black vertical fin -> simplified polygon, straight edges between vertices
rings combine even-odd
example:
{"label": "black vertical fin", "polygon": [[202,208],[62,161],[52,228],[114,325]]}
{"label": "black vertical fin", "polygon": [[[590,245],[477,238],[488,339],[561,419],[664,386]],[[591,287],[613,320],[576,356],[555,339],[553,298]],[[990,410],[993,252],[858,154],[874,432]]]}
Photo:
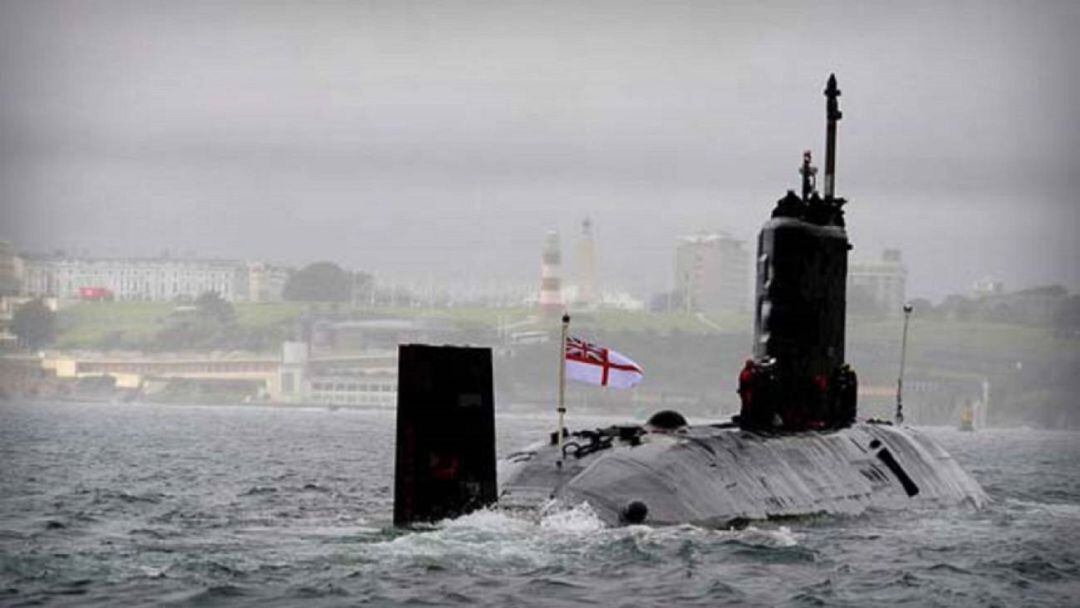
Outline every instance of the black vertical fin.
{"label": "black vertical fin", "polygon": [[494,405],[492,378],[492,356],[490,348],[416,345],[400,345],[399,364],[394,510],[394,524],[400,526],[458,516],[491,504],[496,500]]}

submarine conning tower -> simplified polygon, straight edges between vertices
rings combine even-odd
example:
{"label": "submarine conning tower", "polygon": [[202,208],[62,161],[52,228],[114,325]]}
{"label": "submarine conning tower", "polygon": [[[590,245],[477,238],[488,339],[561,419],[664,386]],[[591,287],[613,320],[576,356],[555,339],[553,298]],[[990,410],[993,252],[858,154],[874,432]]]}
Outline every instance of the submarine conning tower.
{"label": "submarine conning tower", "polygon": [[834,75],[830,75],[825,91],[827,127],[824,195],[816,191],[816,168],[811,165],[810,151],[803,154],[801,196],[790,190],[777,203],[758,237],[753,358],[748,360],[738,379],[742,408],[737,422],[745,429],[785,431],[847,427],[855,420],[857,376],[844,360],[847,257],[850,249],[841,208],[846,200],[835,196],[836,126],[841,117],[838,100],[840,94]]}

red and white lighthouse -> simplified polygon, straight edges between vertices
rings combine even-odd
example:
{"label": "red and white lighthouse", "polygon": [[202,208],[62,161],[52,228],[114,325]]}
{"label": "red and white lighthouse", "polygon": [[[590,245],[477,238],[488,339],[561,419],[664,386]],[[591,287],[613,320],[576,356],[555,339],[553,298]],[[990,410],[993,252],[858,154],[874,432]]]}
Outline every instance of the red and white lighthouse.
{"label": "red and white lighthouse", "polygon": [[560,274],[561,258],[560,240],[557,232],[549,231],[546,235],[542,254],[541,277],[541,284],[539,300],[540,309],[544,314],[559,315],[564,309]]}

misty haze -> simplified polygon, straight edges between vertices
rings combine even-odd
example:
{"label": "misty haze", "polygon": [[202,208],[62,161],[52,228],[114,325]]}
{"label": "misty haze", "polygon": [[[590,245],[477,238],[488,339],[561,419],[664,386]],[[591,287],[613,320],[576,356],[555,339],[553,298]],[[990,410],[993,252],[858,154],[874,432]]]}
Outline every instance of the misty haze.
{"label": "misty haze", "polygon": [[[576,605],[855,604],[1068,605],[1080,587],[1080,398],[1080,36],[1080,4],[1072,2],[381,2],[0,2],[0,605],[184,603]],[[917,506],[878,513],[893,497],[853,509],[842,471],[820,484],[758,474],[776,511],[665,519],[656,499],[607,514],[600,498],[517,518],[500,461],[502,510],[486,509],[415,530],[400,529],[401,421],[429,378],[398,354],[402,344],[469,346],[439,379],[476,357],[492,363],[476,402],[493,409],[496,455],[523,463],[521,448],[550,437],[562,476],[595,451],[637,448],[644,437],[705,428],[778,440],[785,458],[814,461],[816,434],[899,438],[877,465]],[[781,225],[804,231],[786,276]],[[799,506],[779,489],[789,483],[800,491],[845,494]],[[912,452],[948,469],[940,478],[904,460],[907,427]],[[827,117],[835,131],[835,174],[827,164]],[[731,466],[753,470],[755,455],[737,448]],[[472,438],[464,417],[442,433]],[[459,471],[432,455],[436,479]],[[671,494],[689,503],[687,484],[671,483]],[[885,483],[863,469],[850,483]],[[715,469],[730,452],[708,447]]]}

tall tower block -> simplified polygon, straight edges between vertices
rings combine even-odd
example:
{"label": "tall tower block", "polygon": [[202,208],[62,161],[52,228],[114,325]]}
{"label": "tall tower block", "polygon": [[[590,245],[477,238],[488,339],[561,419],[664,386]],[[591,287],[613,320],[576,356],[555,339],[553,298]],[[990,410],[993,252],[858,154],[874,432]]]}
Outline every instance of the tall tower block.
{"label": "tall tower block", "polygon": [[579,268],[578,287],[576,299],[576,304],[584,308],[592,308],[597,304],[596,289],[596,251],[591,218],[586,218],[582,223],[582,231],[578,249],[578,260]]}
{"label": "tall tower block", "polygon": [[545,238],[542,256],[541,277],[541,284],[539,300],[541,311],[546,314],[558,315],[564,311],[560,273],[561,259],[561,251],[558,233],[554,231],[549,231]]}

